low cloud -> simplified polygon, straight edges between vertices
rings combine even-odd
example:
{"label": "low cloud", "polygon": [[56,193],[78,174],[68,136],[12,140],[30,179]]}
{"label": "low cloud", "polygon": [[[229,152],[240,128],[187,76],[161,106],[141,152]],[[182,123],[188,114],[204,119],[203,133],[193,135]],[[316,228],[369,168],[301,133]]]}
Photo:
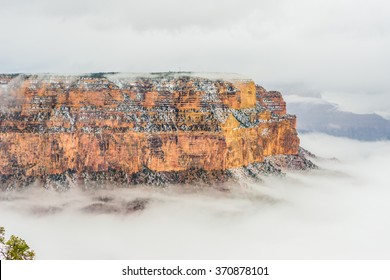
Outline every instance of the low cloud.
{"label": "low cloud", "polygon": [[[38,258],[47,259],[263,259],[388,259],[390,250],[388,239],[390,232],[390,224],[387,217],[390,207],[388,203],[390,179],[388,172],[390,153],[389,142],[363,142],[317,134],[301,135],[302,145],[321,157],[315,161],[322,168],[308,173],[291,172],[284,178],[267,177],[262,184],[248,183],[246,187],[231,187],[230,192],[208,189],[197,190],[181,187],[162,189],[138,187],[134,188],[90,191],[74,190],[62,193],[30,188],[20,192],[1,193],[0,200],[1,223],[8,232],[23,237],[36,251]],[[136,199],[144,203],[145,208],[127,212],[127,206]],[[97,206],[97,211],[86,211],[88,206],[101,203],[108,207]]]}
{"label": "low cloud", "polygon": [[19,107],[22,105],[24,97],[22,90],[21,90],[24,79],[22,76],[17,76],[10,79],[9,83],[3,84],[0,83],[0,113],[6,113],[11,111],[11,109]]}

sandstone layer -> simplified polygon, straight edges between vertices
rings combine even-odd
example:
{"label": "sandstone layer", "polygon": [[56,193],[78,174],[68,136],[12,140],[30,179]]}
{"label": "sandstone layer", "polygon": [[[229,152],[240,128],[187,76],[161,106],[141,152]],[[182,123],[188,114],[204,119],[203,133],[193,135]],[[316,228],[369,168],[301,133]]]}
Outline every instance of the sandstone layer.
{"label": "sandstone layer", "polygon": [[62,181],[73,181],[80,182],[106,180],[126,184],[149,183],[180,183],[201,180],[210,182],[227,180],[235,169],[261,165],[266,157],[278,155],[299,155],[299,140],[296,130],[296,117],[286,114],[286,104],[279,92],[268,92],[251,80],[235,75],[213,75],[186,73],[126,74],[118,73],[98,73],[85,75],[0,75],[0,172],[3,189],[37,182]]}

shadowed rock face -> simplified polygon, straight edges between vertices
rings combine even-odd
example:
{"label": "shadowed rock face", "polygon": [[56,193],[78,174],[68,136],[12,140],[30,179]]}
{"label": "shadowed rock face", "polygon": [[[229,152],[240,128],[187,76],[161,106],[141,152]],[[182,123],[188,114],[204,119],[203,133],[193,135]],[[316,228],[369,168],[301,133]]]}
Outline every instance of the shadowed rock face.
{"label": "shadowed rock face", "polygon": [[36,182],[66,184],[70,181],[79,183],[107,181],[123,184],[139,184],[189,183],[201,179],[206,182],[225,181],[231,176],[230,170],[264,162],[264,157],[276,155],[298,155],[299,141],[296,131],[296,117],[286,114],[285,103],[280,93],[266,91],[251,80],[232,75],[221,77],[210,77],[204,74],[183,73],[131,74],[100,73],[80,76],[34,75],[0,75],[0,165],[1,183],[4,189]]}

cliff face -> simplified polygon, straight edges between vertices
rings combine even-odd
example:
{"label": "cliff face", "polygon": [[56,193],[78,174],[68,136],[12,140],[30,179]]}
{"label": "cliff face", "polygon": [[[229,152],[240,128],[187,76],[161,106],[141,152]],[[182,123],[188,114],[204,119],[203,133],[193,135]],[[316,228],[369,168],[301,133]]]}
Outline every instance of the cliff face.
{"label": "cliff face", "polygon": [[280,93],[266,91],[251,80],[232,75],[225,77],[210,77],[188,73],[160,73],[143,75],[125,74],[95,74],[79,76],[33,75],[0,75],[0,96],[2,103],[0,107],[0,172],[3,183],[10,185],[9,180],[26,182],[71,176],[83,181],[92,177],[97,180],[100,175],[105,179],[127,183],[148,183],[151,177],[159,177],[158,181],[179,182],[190,182],[200,176],[208,180],[225,180],[230,170],[264,162],[264,157],[275,155],[298,155],[299,139],[296,132],[296,117],[286,114],[286,106]]}

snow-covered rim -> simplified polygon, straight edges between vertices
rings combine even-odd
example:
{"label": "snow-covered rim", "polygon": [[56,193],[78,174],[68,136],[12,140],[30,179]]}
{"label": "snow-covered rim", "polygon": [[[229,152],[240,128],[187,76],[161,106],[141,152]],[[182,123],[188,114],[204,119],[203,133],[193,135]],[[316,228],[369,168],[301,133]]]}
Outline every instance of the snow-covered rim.
{"label": "snow-covered rim", "polygon": [[153,72],[149,73],[135,72],[99,72],[95,73],[31,73],[9,74],[0,74],[0,77],[4,75],[4,76],[15,75],[14,79],[20,76],[34,76],[39,79],[61,78],[65,80],[69,79],[73,79],[79,77],[97,77],[95,78],[104,77],[110,80],[114,79],[134,80],[142,78],[158,79],[163,78],[178,78],[183,77],[202,78],[212,80],[221,80],[230,82],[245,81],[249,81],[253,80],[241,74],[235,73],[213,72]]}
{"label": "snow-covered rim", "polygon": [[169,77],[176,78],[185,77],[202,78],[212,80],[237,81],[248,81],[252,79],[236,73],[209,72],[153,72],[151,73],[119,73],[103,75],[108,79],[126,79],[149,78],[160,78]]}

